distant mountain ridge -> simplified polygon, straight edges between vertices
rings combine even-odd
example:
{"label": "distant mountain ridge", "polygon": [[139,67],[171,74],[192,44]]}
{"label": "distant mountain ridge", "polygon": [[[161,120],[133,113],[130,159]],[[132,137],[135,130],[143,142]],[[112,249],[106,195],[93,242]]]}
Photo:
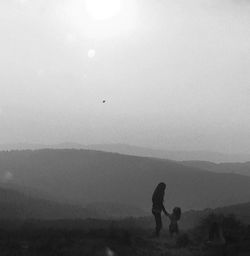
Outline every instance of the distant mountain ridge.
{"label": "distant mountain ridge", "polygon": [[226,154],[217,152],[207,151],[179,151],[158,149],[136,146],[124,144],[101,144],[85,145],[78,143],[64,142],[66,143],[52,144],[30,144],[26,143],[12,144],[0,144],[0,151],[11,150],[35,150],[48,148],[49,149],[83,149],[98,150],[108,152],[139,156],[146,157],[152,157],[157,158],[168,159],[178,161],[189,161],[193,160],[215,162],[215,163],[230,162],[245,162],[250,161],[250,154]]}
{"label": "distant mountain ridge", "polygon": [[212,162],[200,161],[182,161],[181,163],[184,165],[191,167],[198,168],[202,170],[210,171],[218,173],[231,173],[243,175],[250,176],[250,162],[238,163],[221,163],[217,164]]}
{"label": "distant mountain ridge", "polygon": [[7,144],[0,144],[0,151],[4,151],[21,150],[30,150],[49,149],[83,149],[84,147],[83,145],[76,143],[64,142],[66,143],[52,144],[48,144],[30,143],[25,143]]}
{"label": "distant mountain ridge", "polygon": [[168,159],[178,161],[198,160],[203,161],[208,161],[217,163],[224,162],[245,162],[250,160],[250,154],[226,154],[217,152],[207,151],[176,151],[172,150],[154,149],[143,147],[134,146],[123,144],[101,144],[99,145],[93,145],[87,146],[87,149],[102,150],[102,151],[119,153],[123,154],[134,155],[145,157],[152,157],[157,158]]}
{"label": "distant mountain ridge", "polygon": [[162,159],[140,157],[89,150],[62,149],[64,150],[45,149],[43,150],[30,150],[20,151],[0,152],[0,176],[4,176],[6,172],[11,173],[13,182],[20,185],[33,188],[53,196],[59,200],[65,200],[74,204],[79,204],[83,206],[95,202],[113,202],[114,204],[133,205],[150,214],[152,193],[158,182],[165,181],[167,185],[166,196],[166,206],[170,209],[174,206],[178,205],[184,209],[194,209],[213,208],[233,204],[241,203],[249,201],[250,195],[250,177],[247,177],[235,174],[221,174],[205,171],[197,168],[184,166],[176,162]]}

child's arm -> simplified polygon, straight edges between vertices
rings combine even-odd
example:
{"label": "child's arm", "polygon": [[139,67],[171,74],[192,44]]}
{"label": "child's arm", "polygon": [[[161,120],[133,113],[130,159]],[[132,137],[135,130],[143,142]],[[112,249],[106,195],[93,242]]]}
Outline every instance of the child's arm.
{"label": "child's arm", "polygon": [[165,214],[168,218],[169,216],[170,221],[171,219],[171,214],[167,212]]}

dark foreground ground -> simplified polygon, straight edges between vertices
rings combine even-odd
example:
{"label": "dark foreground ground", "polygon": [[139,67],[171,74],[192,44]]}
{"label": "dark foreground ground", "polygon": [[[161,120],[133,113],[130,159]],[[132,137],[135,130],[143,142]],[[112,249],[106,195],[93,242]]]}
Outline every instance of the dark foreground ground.
{"label": "dark foreground ground", "polygon": [[223,247],[207,247],[204,242],[206,239],[205,234],[202,230],[204,225],[192,230],[186,232],[182,231],[179,236],[174,239],[170,238],[166,231],[162,233],[161,239],[152,238],[153,228],[143,228],[137,224],[136,219],[129,219],[125,221],[75,220],[76,221],[69,220],[48,222],[42,221],[11,222],[5,221],[0,222],[0,256],[6,256],[22,255],[33,256],[101,256],[134,256],[215,256],[245,256],[250,255],[250,228],[246,226],[242,226],[234,220],[230,225],[233,231],[227,232],[228,245]]}

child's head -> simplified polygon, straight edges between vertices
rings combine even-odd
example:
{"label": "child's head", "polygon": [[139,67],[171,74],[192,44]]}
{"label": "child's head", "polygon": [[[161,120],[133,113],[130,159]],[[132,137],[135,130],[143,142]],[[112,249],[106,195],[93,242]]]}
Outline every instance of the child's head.
{"label": "child's head", "polygon": [[181,208],[179,207],[174,207],[173,212],[174,217],[175,215],[176,220],[180,220],[181,216]]}

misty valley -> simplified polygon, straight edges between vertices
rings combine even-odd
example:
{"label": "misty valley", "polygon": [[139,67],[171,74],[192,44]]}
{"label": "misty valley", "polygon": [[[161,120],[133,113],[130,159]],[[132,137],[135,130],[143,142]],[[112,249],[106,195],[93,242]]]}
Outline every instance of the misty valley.
{"label": "misty valley", "polygon": [[[202,246],[208,238],[209,226],[214,218],[224,220],[224,230],[227,243],[226,255],[247,255],[250,249],[250,179],[249,175],[237,174],[218,169],[212,171],[205,168],[203,162],[187,162],[148,157],[142,157],[87,149],[49,149],[0,151],[0,175],[1,179],[0,196],[0,246],[2,255],[45,255],[195,255],[207,255],[210,249]],[[151,212],[151,199],[154,188],[159,181],[166,181],[165,206],[168,212],[177,205],[182,208],[183,213],[179,223],[180,233],[175,240],[169,236],[167,229],[169,222],[168,218],[163,216],[163,231],[161,236],[158,240],[151,237],[154,229],[154,221]],[[235,167],[235,163],[225,163],[225,165]],[[216,249],[211,255],[217,255]],[[217,163],[209,164],[216,167]],[[246,173],[248,168],[243,168]],[[247,166],[246,162],[241,166]]]}

